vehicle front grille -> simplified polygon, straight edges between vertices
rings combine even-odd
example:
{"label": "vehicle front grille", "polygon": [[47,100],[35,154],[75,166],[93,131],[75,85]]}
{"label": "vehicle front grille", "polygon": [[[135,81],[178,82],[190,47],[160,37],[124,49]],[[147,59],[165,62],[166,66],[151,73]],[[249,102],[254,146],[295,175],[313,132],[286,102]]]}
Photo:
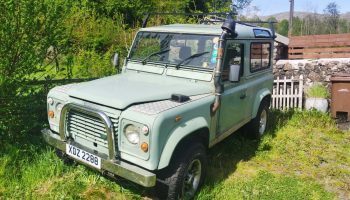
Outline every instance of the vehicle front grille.
{"label": "vehicle front grille", "polygon": [[[103,122],[100,118],[93,116],[85,114],[85,113],[74,110],[69,110],[67,117],[66,125],[69,136],[70,134],[73,138],[78,137],[82,138],[85,140],[89,141],[96,146],[98,145],[108,149],[108,145],[107,132],[106,128]],[[111,122],[112,120],[115,142],[115,146],[119,145],[118,144],[117,139],[118,130],[119,118],[110,118]]]}

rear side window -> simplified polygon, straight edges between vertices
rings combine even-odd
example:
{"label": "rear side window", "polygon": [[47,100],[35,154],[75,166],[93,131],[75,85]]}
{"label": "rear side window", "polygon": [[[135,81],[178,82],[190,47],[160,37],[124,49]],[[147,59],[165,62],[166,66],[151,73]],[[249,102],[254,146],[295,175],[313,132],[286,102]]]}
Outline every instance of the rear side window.
{"label": "rear side window", "polygon": [[271,48],[271,44],[269,43],[252,43],[251,45],[251,49],[250,64],[251,62],[250,71],[253,72],[254,72],[269,68],[270,66]]}
{"label": "rear side window", "polygon": [[254,29],[254,34],[256,38],[270,38],[271,36],[270,32],[266,30],[256,29]]}

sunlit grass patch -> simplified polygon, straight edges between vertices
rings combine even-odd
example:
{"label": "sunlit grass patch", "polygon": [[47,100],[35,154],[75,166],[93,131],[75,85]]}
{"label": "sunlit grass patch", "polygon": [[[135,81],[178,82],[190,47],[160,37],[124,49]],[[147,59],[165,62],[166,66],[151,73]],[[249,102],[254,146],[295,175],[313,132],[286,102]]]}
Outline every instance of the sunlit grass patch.
{"label": "sunlit grass patch", "polygon": [[[260,142],[247,140],[241,135],[234,136],[223,142],[213,149],[210,155],[209,175],[206,188],[199,194],[199,199],[210,199],[209,197],[221,199],[265,199],[280,199],[284,196],[279,196],[274,192],[273,185],[270,186],[271,191],[255,188],[258,195],[246,196],[238,191],[245,189],[251,182],[258,184],[266,176],[261,176],[261,173],[269,174],[272,182],[267,184],[279,183],[276,185],[283,184],[295,184],[299,187],[290,187],[289,190],[279,192],[291,193],[283,199],[291,199],[295,193],[300,200],[305,194],[310,192],[313,196],[306,196],[302,199],[331,199],[337,196],[341,198],[350,198],[349,190],[350,182],[350,135],[346,133],[339,131],[336,127],[335,121],[327,115],[313,111],[308,112],[292,111],[282,112],[276,111],[272,113],[272,121],[269,132],[264,136]],[[311,183],[312,187],[308,188]]]}
{"label": "sunlit grass patch", "polygon": [[261,200],[265,199],[268,200],[272,199],[276,200],[281,199],[335,199],[335,195],[327,192],[318,184],[310,180],[301,179],[294,177],[275,175],[269,172],[265,171],[261,171],[255,175],[246,177],[242,179],[242,177],[237,177],[233,179],[226,181],[213,191],[209,190],[208,191],[208,187],[204,188],[200,194],[199,193],[198,199],[228,199],[232,200],[237,199],[257,199]]}
{"label": "sunlit grass patch", "polygon": [[83,199],[134,199],[141,196],[128,191],[128,189],[123,189],[117,184],[103,177],[97,172],[93,171],[82,165],[67,166],[57,157],[52,149],[48,149],[40,150],[36,148],[30,150],[26,149],[21,150],[14,147],[7,148],[7,154],[0,157],[0,198],[11,199],[28,199],[32,198],[39,199],[60,199],[64,198]]}

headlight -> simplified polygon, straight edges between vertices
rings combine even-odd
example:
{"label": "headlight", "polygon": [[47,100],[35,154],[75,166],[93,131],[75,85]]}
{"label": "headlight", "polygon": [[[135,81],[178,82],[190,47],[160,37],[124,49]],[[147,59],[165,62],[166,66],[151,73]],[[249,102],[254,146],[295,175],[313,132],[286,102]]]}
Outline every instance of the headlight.
{"label": "headlight", "polygon": [[139,127],[136,126],[132,124],[128,124],[130,125],[125,126],[124,130],[124,134],[129,142],[133,144],[138,144],[140,139],[140,131]]}

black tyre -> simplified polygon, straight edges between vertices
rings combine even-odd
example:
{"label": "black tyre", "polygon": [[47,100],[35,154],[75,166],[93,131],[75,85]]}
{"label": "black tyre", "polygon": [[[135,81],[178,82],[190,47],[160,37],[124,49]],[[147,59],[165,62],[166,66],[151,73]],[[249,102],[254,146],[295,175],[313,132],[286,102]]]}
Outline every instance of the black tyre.
{"label": "black tyre", "polygon": [[61,159],[65,165],[73,165],[75,164],[74,160],[70,159],[65,153],[60,150],[56,149],[55,152],[55,153],[57,156],[57,157]]}
{"label": "black tyre", "polygon": [[207,163],[206,153],[205,149],[203,145],[199,143],[191,144],[185,146],[177,153],[175,158],[167,169],[161,173],[160,178],[163,179],[163,183],[168,187],[165,191],[164,188],[160,189],[162,194],[161,198],[172,200],[183,199],[193,199],[195,195],[199,190],[203,183],[206,175]]}
{"label": "black tyre", "polygon": [[269,103],[267,100],[263,100],[260,105],[258,111],[257,116],[249,122],[246,126],[246,131],[245,131],[247,136],[252,139],[260,139],[266,131],[269,117]]}

